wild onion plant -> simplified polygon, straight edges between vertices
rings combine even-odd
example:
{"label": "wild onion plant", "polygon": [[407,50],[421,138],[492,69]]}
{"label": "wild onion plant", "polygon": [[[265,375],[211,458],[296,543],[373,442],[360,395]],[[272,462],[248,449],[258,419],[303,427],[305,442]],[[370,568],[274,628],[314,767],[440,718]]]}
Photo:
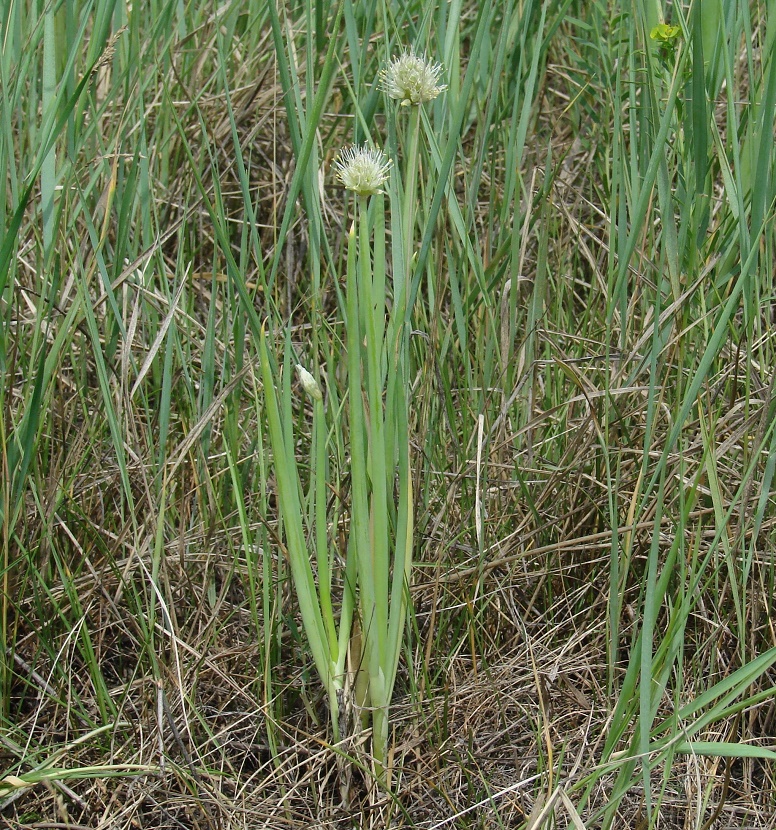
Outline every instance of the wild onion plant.
{"label": "wild onion plant", "polygon": [[[321,680],[328,694],[335,741],[339,739],[343,694],[352,687],[365,725],[371,713],[373,753],[376,777],[385,780],[389,727],[388,712],[397,672],[406,613],[413,544],[413,496],[408,425],[410,309],[408,303],[415,226],[420,126],[419,105],[436,97],[443,88],[439,83],[442,68],[409,50],[391,62],[380,77],[386,95],[411,108],[403,199],[399,197],[400,178],[396,170],[390,184],[391,164],[380,151],[365,145],[344,149],[334,166],[341,185],[355,195],[355,216],[348,235],[345,316],[348,384],[347,420],[350,444],[350,521],[341,602],[337,619],[332,598],[332,575],[335,565],[326,512],[327,427],[325,399],[315,378],[301,366],[296,367],[301,384],[313,402],[310,503],[312,531],[306,535],[290,408],[289,381],[292,354],[287,344],[284,380],[284,412],[279,405],[264,332],[260,347],[270,438],[275,461],[279,508],[283,520],[293,582],[298,597],[304,630]],[[388,271],[383,186],[387,186],[393,214],[401,217]],[[344,674],[348,646],[355,676],[350,682]],[[356,604],[359,612],[358,627],[353,627]],[[317,584],[310,560],[316,562]]]}

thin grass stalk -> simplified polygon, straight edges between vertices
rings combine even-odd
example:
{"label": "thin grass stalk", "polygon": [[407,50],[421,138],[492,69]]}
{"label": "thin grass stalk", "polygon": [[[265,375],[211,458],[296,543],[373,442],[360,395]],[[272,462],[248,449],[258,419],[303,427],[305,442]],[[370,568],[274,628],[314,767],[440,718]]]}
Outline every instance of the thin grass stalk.
{"label": "thin grass stalk", "polygon": [[[42,105],[43,113],[48,114],[56,104],[57,68],[57,46],[55,12],[53,7],[49,6],[44,15],[44,30],[42,88]],[[56,174],[56,146],[52,145],[42,162],[41,169],[41,195],[43,242],[45,257],[51,253],[55,230],[54,212],[55,206]]]}
{"label": "thin grass stalk", "polygon": [[[425,215],[425,225],[417,260],[414,266],[413,277],[409,291],[409,309],[413,306],[419,287],[420,277],[424,273],[426,260],[430,251],[433,233],[444,196],[447,190],[449,177],[454,163],[476,73],[475,62],[471,60],[467,67],[460,96],[451,110],[449,138],[445,146],[442,161],[434,191],[434,196]],[[479,54],[488,29],[487,25],[490,18],[491,7],[484,3],[479,6],[475,28],[475,34],[471,49],[471,54]]]}
{"label": "thin grass stalk", "polygon": [[[298,195],[302,192],[308,211],[313,217],[317,216],[318,201],[312,191],[313,181],[310,163],[318,133],[318,129],[329,94],[337,63],[335,54],[339,39],[331,37],[322,69],[319,83],[306,121],[301,123],[302,109],[295,110],[291,101],[291,95],[294,90],[290,75],[276,2],[272,0],[268,5],[278,65],[282,74],[281,78],[297,161],[291,182],[281,225],[276,242],[276,250],[266,285],[271,289],[277,274]],[[339,0],[335,17],[331,27],[331,32],[338,32],[344,8],[344,0]],[[320,240],[323,246],[328,244],[324,235]]]}

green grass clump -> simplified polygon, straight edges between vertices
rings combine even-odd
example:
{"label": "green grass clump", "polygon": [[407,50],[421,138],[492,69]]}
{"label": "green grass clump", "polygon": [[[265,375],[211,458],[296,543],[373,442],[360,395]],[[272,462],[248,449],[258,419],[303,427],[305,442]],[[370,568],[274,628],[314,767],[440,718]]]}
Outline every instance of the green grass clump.
{"label": "green grass clump", "polygon": [[[118,3],[113,0],[74,0],[66,3],[9,3],[0,20],[0,167],[4,175],[0,253],[0,538],[2,545],[0,685],[0,814],[12,822],[130,827],[261,826],[550,827],[766,826],[774,811],[774,472],[776,465],[774,238],[775,21],[762,4],[697,0],[690,5],[517,0],[500,3],[328,2]],[[376,520],[396,539],[401,499],[412,493],[412,572],[400,592],[407,609],[385,741],[390,783],[373,774],[369,725],[354,719],[336,746],[293,576],[283,492],[300,502],[297,554],[307,547],[313,587],[328,596],[332,620],[347,616],[349,543],[361,499],[372,499],[378,480],[386,507]],[[381,284],[389,336],[403,344],[398,375],[353,337],[348,288],[348,234],[354,206],[335,178],[340,148],[372,140],[393,160],[384,208],[362,211],[361,267]],[[445,93],[413,109],[386,102],[379,73],[409,47],[443,65]],[[369,441],[398,377],[406,391],[408,464],[387,451],[382,474],[352,451]],[[352,606],[359,624],[336,642],[344,673],[355,682],[365,622]],[[298,362],[325,381],[326,412],[318,418],[291,371]],[[354,403],[353,352],[363,348],[371,384]],[[273,435],[269,366],[274,367],[285,457]],[[290,485],[277,472],[282,456],[298,467]],[[354,435],[353,405],[367,420]]]}

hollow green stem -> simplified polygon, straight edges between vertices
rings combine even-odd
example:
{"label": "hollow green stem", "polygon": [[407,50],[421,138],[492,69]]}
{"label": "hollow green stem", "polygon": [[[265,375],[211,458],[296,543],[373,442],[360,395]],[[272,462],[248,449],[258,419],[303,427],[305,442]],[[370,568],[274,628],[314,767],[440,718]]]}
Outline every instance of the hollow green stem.
{"label": "hollow green stem", "polygon": [[403,221],[404,271],[406,283],[412,284],[411,271],[414,251],[415,214],[418,199],[417,184],[419,162],[420,106],[411,106],[407,129],[409,144],[407,155],[407,168],[404,191]]}

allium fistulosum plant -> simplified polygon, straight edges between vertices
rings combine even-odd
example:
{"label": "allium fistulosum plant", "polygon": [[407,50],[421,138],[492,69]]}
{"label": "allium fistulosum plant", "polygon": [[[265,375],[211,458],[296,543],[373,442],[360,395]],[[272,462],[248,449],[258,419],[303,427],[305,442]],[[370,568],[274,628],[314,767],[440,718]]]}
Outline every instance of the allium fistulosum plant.
{"label": "allium fistulosum plant", "polygon": [[[406,590],[411,566],[413,529],[413,500],[410,468],[407,402],[408,386],[405,314],[406,294],[402,287],[393,302],[390,325],[386,327],[387,314],[385,224],[381,185],[387,180],[388,168],[366,148],[355,148],[342,155],[337,170],[341,183],[357,194],[357,217],[348,236],[346,322],[347,334],[352,493],[349,553],[355,557],[358,578],[362,636],[361,664],[368,681],[360,685],[360,702],[371,710],[373,753],[378,777],[384,774],[388,734],[388,709],[396,677],[406,610]],[[364,187],[363,169],[371,166],[369,187]],[[370,219],[370,199],[373,207],[373,242]]]}
{"label": "allium fistulosum plant", "polygon": [[[335,741],[340,737],[339,719],[346,685],[345,662],[352,625],[356,581],[360,614],[360,637],[354,637],[351,656],[364,679],[356,696],[365,713],[371,712],[375,766],[378,777],[384,776],[388,729],[388,708],[398,665],[406,608],[406,588],[411,562],[413,519],[407,419],[407,380],[403,296],[395,298],[393,313],[402,323],[386,332],[387,298],[386,288],[385,221],[382,198],[390,166],[378,150],[355,146],[344,151],[335,165],[337,176],[344,187],[357,195],[357,217],[348,236],[346,311],[351,490],[350,525],[341,609],[337,620],[331,594],[334,557],[328,538],[326,507],[326,418],[324,397],[316,379],[303,366],[297,366],[299,381],[313,403],[312,473],[313,532],[306,538],[291,413],[281,410],[263,331],[260,346],[270,438],[274,456],[278,496],[293,581],[300,607],[303,625],[320,679],[328,692]],[[290,351],[287,347],[285,383],[289,383]],[[374,218],[374,243],[370,221],[370,200]],[[282,394],[286,408],[290,407],[290,396]],[[317,583],[310,562],[315,558]]]}
{"label": "allium fistulosum plant", "polygon": [[[333,167],[340,184],[356,196],[355,215],[348,236],[345,317],[347,356],[347,420],[350,444],[351,504],[343,594],[337,619],[331,593],[334,559],[328,537],[325,502],[327,461],[325,400],[315,377],[302,366],[297,366],[299,381],[313,403],[313,419],[310,499],[313,530],[306,536],[288,390],[292,359],[286,345],[284,411],[278,400],[264,332],[260,346],[270,436],[275,462],[278,498],[293,579],[305,631],[320,678],[328,694],[335,740],[339,739],[343,693],[351,687],[345,675],[345,660],[349,645],[356,701],[364,724],[372,723],[372,746],[376,776],[385,781],[389,725],[388,710],[396,678],[406,614],[413,541],[413,491],[410,464],[408,417],[409,375],[409,311],[407,307],[412,261],[419,158],[420,105],[436,98],[445,87],[439,83],[442,67],[409,50],[390,62],[381,75],[381,85],[387,96],[410,108],[403,194],[399,199],[399,178],[382,152],[365,144],[343,149]],[[400,217],[399,243],[392,246],[392,291],[387,288],[386,223],[384,205],[386,187],[395,217]],[[355,607],[359,610],[358,630],[353,627]],[[315,560],[317,580],[310,563]]]}

